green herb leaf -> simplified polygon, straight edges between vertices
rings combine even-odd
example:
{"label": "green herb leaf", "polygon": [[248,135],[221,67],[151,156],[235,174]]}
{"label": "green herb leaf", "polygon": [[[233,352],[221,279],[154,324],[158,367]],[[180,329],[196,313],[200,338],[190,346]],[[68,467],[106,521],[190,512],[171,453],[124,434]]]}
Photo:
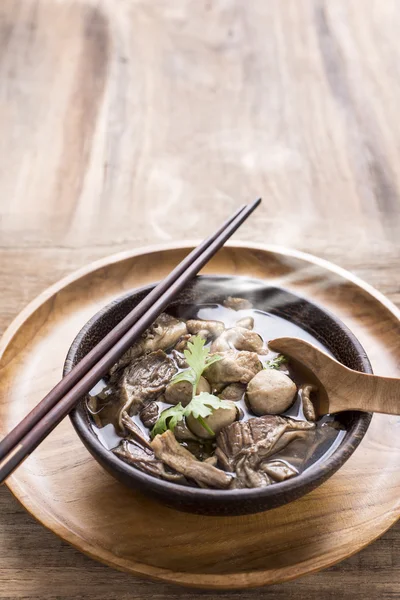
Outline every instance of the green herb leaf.
{"label": "green herb leaf", "polygon": [[199,336],[195,336],[188,344],[184,354],[186,361],[195,374],[198,382],[204,370],[211,364],[222,358],[217,355],[210,356],[210,349],[205,346],[205,340]]}
{"label": "green herb leaf", "polygon": [[171,380],[171,384],[179,383],[179,382],[183,381],[187,381],[193,386],[195,385],[196,381],[196,373],[192,370],[194,369],[189,368],[176,374]]}
{"label": "green herb leaf", "polygon": [[177,383],[181,381],[189,381],[192,385],[194,389],[193,394],[195,393],[198,383],[203,372],[207,367],[221,359],[222,357],[218,355],[214,355],[210,356],[210,349],[205,346],[205,340],[199,336],[194,336],[190,342],[188,342],[187,349],[184,351],[184,355],[189,368],[179,373],[172,378],[171,383]]}
{"label": "green herb leaf", "polygon": [[204,418],[210,415],[215,410],[220,408],[227,409],[231,408],[232,404],[225,400],[223,400],[212,394],[206,392],[202,392],[194,397],[184,410],[185,416],[193,415],[197,419],[200,417]]}
{"label": "green herb leaf", "polygon": [[184,408],[181,403],[163,411],[153,428],[151,432],[151,437],[154,438],[157,434],[161,434],[169,429],[173,431],[178,423],[185,417],[191,415],[198,420],[203,427],[212,435],[214,434],[210,427],[204,422],[204,418],[212,414],[213,411],[220,408],[227,409],[231,408],[232,403],[221,399],[207,392],[203,392],[193,398],[189,404]]}
{"label": "green herb leaf", "polygon": [[288,362],[288,358],[285,356],[281,354],[278,355],[278,356],[273,359],[266,362],[263,368],[279,369],[281,365]]}
{"label": "green herb leaf", "polygon": [[176,406],[172,406],[168,409],[164,410],[155,424],[151,432],[151,437],[154,438],[157,434],[161,434],[169,429],[173,431],[178,423],[184,418],[184,413],[185,409],[179,402]]}

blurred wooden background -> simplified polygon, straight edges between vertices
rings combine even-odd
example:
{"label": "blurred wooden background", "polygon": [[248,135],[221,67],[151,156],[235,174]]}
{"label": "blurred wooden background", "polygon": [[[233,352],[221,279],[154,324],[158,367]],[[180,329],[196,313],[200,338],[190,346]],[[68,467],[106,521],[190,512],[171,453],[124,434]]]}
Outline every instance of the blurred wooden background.
{"label": "blurred wooden background", "polygon": [[[265,202],[255,217],[240,230],[239,239],[286,245],[318,254],[356,272],[400,305],[400,121],[397,114],[400,103],[400,3],[395,0],[252,0],[77,0],[3,0],[0,6],[0,287],[0,332],[29,300],[58,278],[89,261],[117,251],[160,241],[201,238],[238,204],[262,194]],[[35,523],[3,487],[0,491],[0,598],[138,599],[187,597],[193,600],[216,595],[183,590],[166,585],[140,581],[89,560]],[[400,596],[400,527],[396,527],[360,554],[327,571],[273,588],[218,595],[223,598],[355,599],[392,599]]]}

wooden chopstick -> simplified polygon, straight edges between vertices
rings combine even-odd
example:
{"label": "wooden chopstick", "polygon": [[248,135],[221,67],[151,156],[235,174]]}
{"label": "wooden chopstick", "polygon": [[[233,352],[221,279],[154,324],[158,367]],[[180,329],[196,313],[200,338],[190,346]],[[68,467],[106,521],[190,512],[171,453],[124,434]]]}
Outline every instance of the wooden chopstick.
{"label": "wooden chopstick", "polygon": [[[95,362],[92,357],[88,363],[92,365],[79,371],[79,375],[72,378],[65,377],[42,401],[25,419],[30,419],[28,426],[19,424],[18,434],[11,435],[16,428],[6,437],[11,436],[7,444],[1,445],[8,448],[7,452],[0,462],[0,485],[13,471],[43,440],[72,409],[77,402],[90,391],[99,380],[108,372],[111,367],[154,321],[173,299],[223,245],[257,207],[262,200],[259,199],[238,211],[212,236],[206,240],[182,262],[186,263],[182,269],[182,263],[160,284],[163,292],[146,303],[145,311],[131,319],[132,312],[128,315],[131,320],[129,326],[120,328],[121,322],[103,341],[108,338],[106,351],[100,350],[95,356]],[[84,358],[71,373],[85,360]],[[25,435],[21,436],[21,431],[26,431]],[[174,272],[174,278],[170,277]],[[154,290],[142,302],[146,300]],[[51,400],[45,400],[50,396]]]}
{"label": "wooden chopstick", "polygon": [[183,259],[166,278],[162,281],[123,319],[72,369],[34,408],[27,416],[8,433],[0,443],[0,465],[2,460],[66,393],[90,370],[107,351],[111,349],[114,345],[151,306],[164,293],[168,290],[171,285],[204,250],[209,246],[244,209],[246,205],[242,205],[216,232],[206,239]]}

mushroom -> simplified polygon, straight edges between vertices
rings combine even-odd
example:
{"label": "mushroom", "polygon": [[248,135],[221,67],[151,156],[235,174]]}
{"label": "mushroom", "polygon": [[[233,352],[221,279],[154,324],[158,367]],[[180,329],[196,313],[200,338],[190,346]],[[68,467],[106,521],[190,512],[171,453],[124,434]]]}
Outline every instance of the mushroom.
{"label": "mushroom", "polygon": [[242,399],[244,393],[246,388],[245,384],[237,383],[231,383],[223,389],[219,396],[222,399],[236,402]]}
{"label": "mushroom", "polygon": [[249,316],[241,318],[237,321],[236,322],[236,326],[245,328],[251,331],[254,327],[254,318],[250,316]]}
{"label": "mushroom", "polygon": [[220,408],[216,409],[208,416],[204,418],[204,420],[208,427],[213,431],[213,435],[205,429],[201,423],[191,414],[186,419],[187,427],[198,437],[204,439],[212,439],[225,427],[232,424],[237,419],[238,413],[237,408],[234,402],[229,402],[230,406],[229,408]]}
{"label": "mushroom", "polygon": [[151,447],[151,446],[143,448],[141,445],[131,443],[125,439],[121,441],[118,447],[112,450],[112,452],[126,462],[132,465],[141,471],[145,472],[158,478],[183,484],[187,484],[187,481],[184,476],[169,468],[167,469],[164,463],[160,460],[156,459]]}
{"label": "mushroom", "polygon": [[179,368],[180,369],[187,369],[188,367],[185,356],[176,350],[174,350],[176,349],[172,350],[171,354],[174,359],[176,364]]}
{"label": "mushroom", "polygon": [[214,388],[220,384],[226,384],[236,382],[247,384],[263,367],[256,353],[244,351],[229,351],[227,352],[217,353],[223,358],[208,367],[204,372],[205,378],[212,384]]}
{"label": "mushroom", "polygon": [[166,313],[161,313],[157,319],[145,333],[145,338],[143,343],[145,352],[151,352],[159,349],[166,350],[174,346],[181,337],[187,334],[187,327],[184,321],[177,319]]}
{"label": "mushroom", "polygon": [[[242,422],[235,422],[221,430],[217,438],[215,455],[217,456],[219,465],[227,471],[236,472],[235,487],[261,487],[270,484],[270,473],[262,467],[268,458],[278,453],[296,440],[312,438],[315,428],[315,424],[302,421],[296,421],[280,416],[267,415],[262,417],[254,417]],[[275,469],[275,478],[278,474]]]}
{"label": "mushroom", "polygon": [[140,418],[142,422],[145,427],[149,428],[153,427],[158,419],[159,415],[159,407],[157,403],[153,401],[149,401],[140,411]]}
{"label": "mushroom", "polygon": [[243,298],[229,296],[229,297],[224,300],[223,304],[226,308],[230,308],[237,311],[240,310],[253,308],[253,307],[252,303],[248,300]]}
{"label": "mushroom", "polygon": [[174,349],[180,352],[184,352],[187,348],[189,342],[193,342],[194,338],[195,337],[199,337],[206,341],[210,336],[210,332],[206,329],[200,329],[197,334],[193,335],[192,334],[188,334],[182,337],[176,345]]}
{"label": "mushroom", "polygon": [[251,352],[262,353],[263,349],[263,341],[260,335],[255,332],[243,327],[234,327],[224,331],[211,345],[211,353],[218,353],[234,349]]}
{"label": "mushroom", "polygon": [[180,338],[176,344],[173,351],[182,352],[186,349],[188,341],[189,341],[192,336],[190,335],[192,334],[187,333]]}
{"label": "mushroom", "polygon": [[156,351],[143,356],[125,368],[120,383],[119,394],[118,423],[120,430],[124,429],[122,422],[122,415],[126,411],[132,416],[137,414],[145,402],[145,401],[154,399],[163,393],[168,383],[177,371],[177,369],[172,359],[161,350]]}
{"label": "mushroom", "polygon": [[199,486],[222,489],[228,487],[232,480],[232,476],[215,467],[208,463],[197,460],[193,454],[177,442],[172,431],[169,430],[160,435],[156,435],[151,444],[153,450],[156,458],[172,469],[184,475],[187,479],[195,481]]}
{"label": "mushroom", "polygon": [[313,422],[316,421],[316,414],[314,406],[311,400],[310,396],[312,392],[317,392],[318,390],[317,386],[310,384],[303,384],[299,390],[301,398],[302,403],[303,413],[306,419]]}
{"label": "mushroom", "polygon": [[186,322],[186,326],[189,333],[196,335],[201,333],[201,335],[203,338],[206,331],[207,333],[207,337],[215,338],[221,334],[224,331],[225,327],[223,323],[219,321],[209,320],[191,319]]}
{"label": "mushroom", "polygon": [[[166,402],[176,405],[180,402],[184,407],[188,404],[192,398],[193,392],[193,388],[192,384],[188,381],[180,381],[176,383],[169,383],[166,388],[165,393],[165,398]],[[200,377],[200,379],[196,389],[196,394],[200,394],[202,392],[210,392],[211,390],[210,385],[204,377]]]}
{"label": "mushroom", "polygon": [[184,419],[179,421],[175,427],[173,432],[175,437],[177,441],[184,442],[190,441],[199,442],[198,438],[192,432],[188,427]]}
{"label": "mushroom", "polygon": [[210,464],[215,467],[217,467],[218,461],[216,456],[214,455],[213,455],[204,460],[203,462]]}
{"label": "mushroom", "polygon": [[261,470],[273,479],[278,482],[283,481],[292,477],[298,474],[298,470],[291,465],[285,462],[280,460],[272,461],[266,463],[261,466]]}
{"label": "mushroom", "polygon": [[269,414],[273,415],[285,412],[292,404],[296,395],[297,389],[295,383],[286,375],[279,370],[267,368],[259,372],[250,382],[247,388],[246,396],[251,409],[256,415],[260,416]]}
{"label": "mushroom", "polygon": [[143,340],[139,340],[132,345],[114,365],[110,369],[109,373],[111,377],[111,382],[115,384],[119,380],[122,370],[123,369],[137,359],[143,355],[144,349],[144,345]]}

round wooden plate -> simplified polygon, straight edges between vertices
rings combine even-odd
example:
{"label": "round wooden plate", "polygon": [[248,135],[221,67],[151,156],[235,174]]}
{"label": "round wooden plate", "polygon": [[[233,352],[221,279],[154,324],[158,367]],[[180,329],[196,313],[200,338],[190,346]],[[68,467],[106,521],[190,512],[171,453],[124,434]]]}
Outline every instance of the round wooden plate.
{"label": "round wooden plate", "polygon": [[[324,568],[353,554],[378,537],[397,520],[400,510],[400,418],[375,414],[366,437],[349,461],[328,481],[310,494],[286,506],[253,516],[216,518],[176,512],[127,489],[102,470],[81,443],[67,418],[8,480],[8,487],[30,513],[47,527],[85,553],[111,566],[134,574],[192,586],[208,588],[242,588],[282,582]],[[0,348],[0,433],[4,434],[24,416],[59,379],[67,350],[79,329],[102,306],[133,287],[138,287],[164,277],[192,246],[188,243],[177,246],[160,246],[120,254],[90,265],[63,280],[42,294],[19,315],[4,334]],[[366,349],[377,374],[400,376],[400,311],[378,292],[349,273],[322,260],[291,250],[236,243],[226,247],[206,266],[205,273],[235,274],[259,277],[307,296],[334,312],[352,329]]]}

